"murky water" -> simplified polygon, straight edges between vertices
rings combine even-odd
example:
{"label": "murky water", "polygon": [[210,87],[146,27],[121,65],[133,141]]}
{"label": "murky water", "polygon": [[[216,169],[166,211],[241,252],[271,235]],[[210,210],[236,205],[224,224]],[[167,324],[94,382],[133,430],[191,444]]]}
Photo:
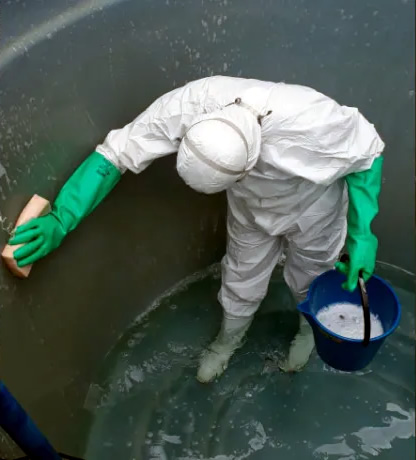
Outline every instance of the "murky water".
{"label": "murky water", "polygon": [[415,330],[413,277],[388,267],[380,267],[378,273],[393,284],[403,305],[403,315],[400,327],[387,341],[371,365],[362,372],[348,374],[330,369],[314,354],[304,371],[295,375],[282,374],[278,369],[277,362],[287,351],[291,339],[297,328],[297,318],[292,299],[278,272],[271,284],[269,293],[249,331],[245,345],[237,352],[224,376],[213,384],[203,385],[195,380],[198,357],[203,348],[215,336],[221,320],[221,310],[215,299],[220,281],[217,267],[186,281],[157,301],[157,307],[128,330],[104,361],[101,374],[91,388],[86,404],[95,416],[85,457],[89,460],[226,460],[311,459],[348,460],[377,458],[382,460],[415,458]]}

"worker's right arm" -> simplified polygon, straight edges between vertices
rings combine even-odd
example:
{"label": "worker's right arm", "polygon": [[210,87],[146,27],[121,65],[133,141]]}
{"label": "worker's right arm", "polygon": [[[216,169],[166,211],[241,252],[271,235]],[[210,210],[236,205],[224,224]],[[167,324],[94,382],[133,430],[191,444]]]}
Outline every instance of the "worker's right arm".
{"label": "worker's right arm", "polygon": [[81,220],[93,211],[96,207],[114,187],[120,179],[121,173],[116,167],[98,152],[94,152],[82,163],[65,184],[58,195],[49,214],[32,220],[16,229],[14,236],[8,243],[12,245],[23,244],[23,246],[14,252],[14,257],[19,267],[31,264],[50,253],[60,245],[67,234],[78,226]]}
{"label": "worker's right arm", "polygon": [[12,245],[24,244],[14,252],[14,257],[19,267],[31,264],[58,248],[68,233],[76,228],[83,218],[90,214],[95,208],[110,192],[121,178],[121,174],[128,169],[139,174],[154,160],[177,151],[181,139],[195,114],[200,110],[198,86],[201,82],[194,82],[186,86],[175,90],[162,96],[132,122],[121,129],[111,131],[102,144],[96,147],[96,151],[89,155],[65,184],[58,195],[49,214],[32,220],[16,229],[14,237],[8,243]]}
{"label": "worker's right arm", "polygon": [[136,174],[140,173],[145,169],[155,160],[178,151],[180,142],[196,113],[200,112],[200,92],[194,87],[202,84],[197,81],[163,95],[154,102],[132,122],[120,129],[113,130],[108,134],[103,143],[96,147],[96,151],[102,155],[122,172],[129,170]]}

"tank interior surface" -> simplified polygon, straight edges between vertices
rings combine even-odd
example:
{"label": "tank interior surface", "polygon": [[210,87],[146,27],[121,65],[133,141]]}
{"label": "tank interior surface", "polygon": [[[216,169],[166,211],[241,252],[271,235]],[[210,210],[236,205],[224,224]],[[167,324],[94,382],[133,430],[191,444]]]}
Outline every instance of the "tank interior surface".
{"label": "tank interior surface", "polygon": [[[217,74],[309,85],[348,106],[356,106],[374,124],[386,144],[384,176],[379,216],[373,227],[380,240],[378,257],[397,288],[405,281],[406,324],[390,347],[408,347],[400,355],[408,367],[397,380],[393,374],[383,394],[400,387],[409,399],[407,411],[391,397],[389,411],[415,424],[408,410],[414,402],[414,285],[408,272],[414,272],[414,0],[316,0],[74,0],[4,0],[0,5],[0,244],[4,245],[23,206],[34,193],[52,200],[77,165],[102,141],[108,131],[128,123],[160,95],[191,80]],[[58,450],[89,458],[161,459],[165,458],[266,459],[265,439],[259,425],[249,425],[249,450],[230,439],[229,452],[221,452],[222,439],[211,442],[212,449],[200,449],[190,444],[187,454],[178,448],[176,437],[164,438],[171,449],[166,456],[144,432],[136,451],[107,458],[94,442],[112,427],[103,416],[97,429],[97,408],[111,379],[102,369],[117,369],[114,350],[123,350],[136,318],[151,307],[160,295],[198,271],[203,271],[220,260],[225,250],[225,196],[203,196],[187,188],[176,174],[174,155],[153,163],[140,177],[127,173],[103,204],[70,235],[60,249],[36,264],[28,280],[18,280],[0,266],[0,376]],[[363,459],[379,455],[381,459],[406,458],[412,452],[407,427],[399,438],[410,444],[371,449],[371,432],[366,439],[370,450],[356,449],[329,429],[326,445],[340,444],[342,449],[332,453],[307,444],[310,450],[297,450],[304,458]],[[219,323],[219,307],[215,302],[216,277],[206,289],[215,312],[187,361],[186,389],[191,397],[221,398],[221,390],[233,383],[233,372],[218,386],[200,390],[189,378],[194,372],[200,344],[214,335]],[[0,457],[13,458],[20,453],[7,436],[0,433]],[[274,383],[279,399],[279,383],[288,390],[288,377],[266,371],[265,381]],[[304,377],[312,379],[314,370],[324,371],[316,356]],[[292,446],[309,435],[306,431],[288,439],[285,445]],[[314,412],[323,431],[326,422],[319,413],[319,405],[309,405]],[[263,366],[253,360],[260,385]],[[233,411],[223,411],[224,420],[239,418]],[[147,419],[140,426],[158,425],[158,419]],[[163,390],[164,382],[155,382],[154,392]],[[252,334],[261,334],[261,319]],[[249,351],[260,354],[257,341]],[[290,411],[293,426],[297,412]],[[275,410],[284,409],[280,399]],[[339,374],[331,384],[340,384]],[[236,366],[245,367],[241,357]],[[355,401],[354,410],[362,406]]]}

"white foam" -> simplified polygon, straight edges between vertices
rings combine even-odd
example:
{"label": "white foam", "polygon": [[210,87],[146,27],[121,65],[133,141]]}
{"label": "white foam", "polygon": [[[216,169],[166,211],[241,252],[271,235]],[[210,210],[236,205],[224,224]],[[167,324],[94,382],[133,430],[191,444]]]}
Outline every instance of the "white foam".
{"label": "white foam", "polygon": [[180,436],[174,435],[170,435],[163,433],[161,433],[161,437],[163,440],[164,441],[171,444],[175,444],[177,445],[182,444],[182,440],[181,440]]}
{"label": "white foam", "polygon": [[[328,329],[333,332],[341,336],[352,339],[364,339],[364,320],[362,307],[348,302],[332,304],[320,310],[317,315],[318,321]],[[384,332],[382,324],[379,318],[372,313],[370,313],[371,325],[371,338],[377,337],[383,334]]]}

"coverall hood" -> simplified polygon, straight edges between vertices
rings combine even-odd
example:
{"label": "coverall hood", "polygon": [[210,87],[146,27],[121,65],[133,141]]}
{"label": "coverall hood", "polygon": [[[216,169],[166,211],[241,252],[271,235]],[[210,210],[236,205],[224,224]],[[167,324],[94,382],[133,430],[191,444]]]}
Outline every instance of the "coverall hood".
{"label": "coverall hood", "polygon": [[261,135],[261,127],[254,112],[249,108],[234,104],[208,114],[197,116],[183,138],[178,151],[177,160],[177,169],[180,176],[190,187],[199,192],[211,194],[225,190],[249,173],[256,163],[260,153]]}

